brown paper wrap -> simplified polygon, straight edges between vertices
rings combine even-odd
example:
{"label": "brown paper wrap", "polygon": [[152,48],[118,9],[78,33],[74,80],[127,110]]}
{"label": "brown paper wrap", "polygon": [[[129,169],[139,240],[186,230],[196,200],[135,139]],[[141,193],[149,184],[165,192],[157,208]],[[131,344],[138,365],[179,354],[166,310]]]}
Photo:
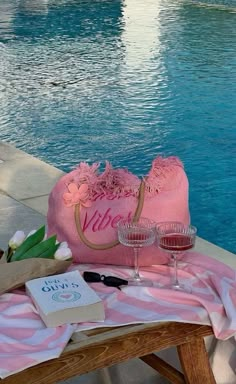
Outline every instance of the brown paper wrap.
{"label": "brown paper wrap", "polygon": [[72,261],[62,261],[53,259],[37,258],[31,258],[19,261],[7,263],[3,256],[0,261],[0,294],[11,291],[12,290],[24,286],[25,282],[35,278],[44,277],[56,274],[65,272],[68,268],[71,265]]}

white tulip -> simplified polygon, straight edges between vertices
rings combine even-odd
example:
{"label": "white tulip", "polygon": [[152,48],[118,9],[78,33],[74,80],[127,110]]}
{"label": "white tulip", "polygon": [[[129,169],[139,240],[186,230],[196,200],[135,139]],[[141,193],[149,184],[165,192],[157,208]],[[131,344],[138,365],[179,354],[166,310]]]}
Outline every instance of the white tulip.
{"label": "white tulip", "polygon": [[64,248],[69,248],[68,244],[65,240],[64,242],[61,242],[59,248],[59,249]]}
{"label": "white tulip", "polygon": [[72,258],[72,253],[70,249],[71,248],[65,247],[59,247],[55,253],[54,256],[55,259],[60,260],[67,260]]}
{"label": "white tulip", "polygon": [[16,231],[16,232],[9,241],[8,245],[9,245],[10,248],[14,250],[20,246],[22,244],[26,237],[24,232],[22,231]]}

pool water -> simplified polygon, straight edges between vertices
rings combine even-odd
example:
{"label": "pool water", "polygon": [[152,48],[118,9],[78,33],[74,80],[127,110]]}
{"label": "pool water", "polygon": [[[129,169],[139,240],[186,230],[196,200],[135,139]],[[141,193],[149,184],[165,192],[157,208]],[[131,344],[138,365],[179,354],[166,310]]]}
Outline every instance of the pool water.
{"label": "pool water", "polygon": [[189,1],[162,0],[0,0],[0,140],[9,142],[21,149],[65,171],[69,171],[82,160],[90,162],[109,160],[116,167],[127,167],[141,177],[148,172],[152,160],[159,154],[179,156],[184,163],[190,184],[190,206],[192,223],[198,227],[198,235],[231,251],[236,252],[236,48],[236,4],[210,6]]}

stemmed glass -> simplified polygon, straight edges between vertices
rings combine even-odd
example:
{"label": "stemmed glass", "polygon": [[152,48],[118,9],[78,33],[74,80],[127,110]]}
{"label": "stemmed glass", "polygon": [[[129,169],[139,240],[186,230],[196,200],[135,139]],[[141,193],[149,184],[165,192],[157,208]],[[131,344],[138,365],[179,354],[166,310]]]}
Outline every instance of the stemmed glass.
{"label": "stemmed glass", "polygon": [[166,222],[158,223],[156,227],[157,233],[157,240],[159,248],[165,251],[170,253],[173,260],[174,272],[174,279],[172,283],[165,287],[176,290],[181,291],[185,291],[191,293],[191,287],[185,285],[179,282],[178,275],[178,257],[194,247],[195,243],[197,228],[191,225],[186,225],[180,222],[174,222],[170,221]]}
{"label": "stemmed glass", "polygon": [[133,218],[132,217],[128,219],[122,219],[117,223],[118,236],[120,243],[124,245],[129,247],[133,247],[134,251],[134,272],[133,277],[128,280],[128,285],[143,286],[153,286],[152,280],[141,277],[139,271],[139,256],[141,248],[151,246],[154,242],[156,238],[156,224],[155,222],[144,217],[140,217],[139,219]]}

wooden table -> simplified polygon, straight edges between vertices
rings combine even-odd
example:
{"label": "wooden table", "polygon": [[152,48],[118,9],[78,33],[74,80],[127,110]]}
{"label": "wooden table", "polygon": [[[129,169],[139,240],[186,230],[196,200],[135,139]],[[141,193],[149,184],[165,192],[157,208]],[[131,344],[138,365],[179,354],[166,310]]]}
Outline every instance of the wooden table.
{"label": "wooden table", "polygon": [[[60,381],[79,375],[90,372],[96,369],[110,366],[134,358],[139,358],[155,369],[162,375],[169,379],[170,383],[179,384],[216,384],[209,362],[204,342],[204,337],[213,334],[212,328],[208,326],[173,322],[142,324],[122,327],[97,329],[78,333],[74,341],[70,341],[60,357],[40,364],[25,370],[0,381],[1,384],[21,384],[25,383],[30,384],[54,384]],[[175,346],[176,346],[184,374],[181,373],[153,353]]]}

